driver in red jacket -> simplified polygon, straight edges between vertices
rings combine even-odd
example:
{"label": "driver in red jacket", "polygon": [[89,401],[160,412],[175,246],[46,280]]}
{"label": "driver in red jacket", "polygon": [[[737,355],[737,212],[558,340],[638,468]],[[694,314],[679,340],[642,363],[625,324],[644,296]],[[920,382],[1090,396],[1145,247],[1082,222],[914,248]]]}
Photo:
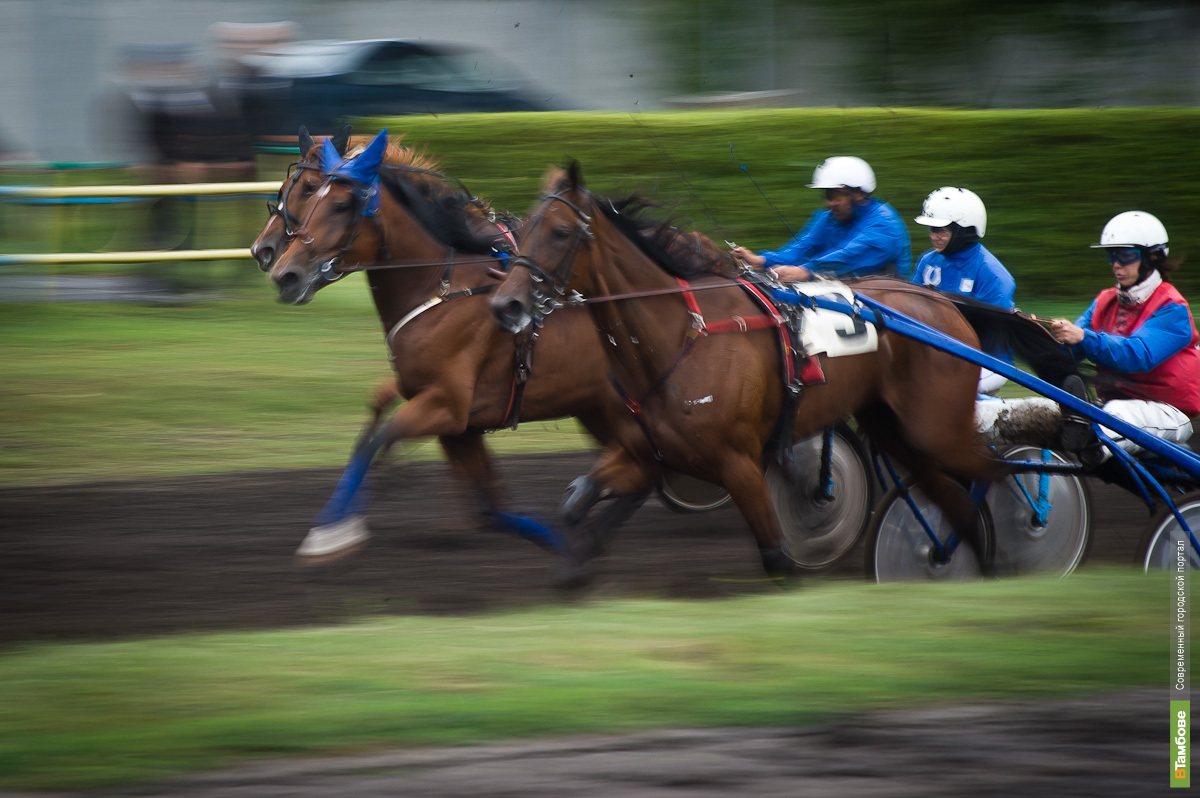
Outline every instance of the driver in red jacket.
{"label": "driver in red jacket", "polygon": [[[1100,242],[1092,247],[1105,249],[1117,284],[1101,292],[1082,316],[1073,323],[1065,319],[1053,319],[1050,330],[1057,340],[1069,346],[1077,357],[1089,359],[1097,365],[1096,391],[1105,411],[1160,438],[1184,444],[1192,435],[1191,417],[1200,414],[1200,339],[1187,301],[1167,279],[1179,263],[1168,260],[1168,234],[1159,220],[1145,211],[1128,211],[1111,218],[1102,233]],[[1112,436],[1124,450],[1134,452],[1141,448],[1119,435]],[[1063,443],[1069,448],[1072,442],[1066,436]]]}

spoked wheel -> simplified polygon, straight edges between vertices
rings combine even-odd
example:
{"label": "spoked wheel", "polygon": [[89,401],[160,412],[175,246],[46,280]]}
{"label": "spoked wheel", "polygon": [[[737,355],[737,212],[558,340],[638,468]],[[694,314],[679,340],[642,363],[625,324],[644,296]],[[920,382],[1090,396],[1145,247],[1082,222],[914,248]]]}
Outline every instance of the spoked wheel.
{"label": "spoked wheel", "polygon": [[658,487],[658,495],[668,507],[680,512],[702,512],[716,509],[730,502],[730,496],[721,486],[669,469],[665,469]]}
{"label": "spoked wheel", "polygon": [[[961,541],[945,562],[940,561],[936,553],[936,548],[905,499],[902,489],[898,487],[889,491],[880,502],[875,512],[866,543],[865,563],[868,575],[879,582],[926,580],[941,581],[978,579],[983,575],[980,562],[973,547],[967,541]],[[943,543],[951,537],[952,530],[939,508],[916,487],[908,487],[908,493],[931,529]],[[992,519],[985,502],[978,509],[980,527],[987,547],[994,548],[995,540]]]}
{"label": "spoked wheel", "polygon": [[[1138,551],[1138,560],[1145,571],[1175,569],[1180,555],[1186,556],[1190,570],[1200,569],[1200,556],[1170,509],[1164,506],[1156,514],[1142,535]],[[1176,501],[1176,507],[1193,533],[1200,539],[1200,491],[1192,491]]]}
{"label": "spoked wheel", "polygon": [[815,570],[829,567],[848,554],[865,532],[873,503],[873,481],[868,469],[860,440],[847,426],[839,425],[834,428],[831,451],[832,490],[827,496],[821,478],[823,443],[823,432],[804,438],[793,445],[793,461],[782,466],[773,463],[765,473],[773,504],[782,527],[785,554],[800,568]]}
{"label": "spoked wheel", "polygon": [[[1015,573],[1048,572],[1066,576],[1082,564],[1090,547],[1090,494],[1084,480],[1074,474],[1045,474],[1029,472],[1012,475],[992,485],[985,497],[996,534],[997,565],[1002,571]],[[1042,460],[1042,449],[1021,444],[1000,453],[1008,460]],[[1040,518],[1036,505],[1042,484],[1046,489],[1046,514]],[[1054,462],[1068,462],[1057,453],[1050,453]]]}

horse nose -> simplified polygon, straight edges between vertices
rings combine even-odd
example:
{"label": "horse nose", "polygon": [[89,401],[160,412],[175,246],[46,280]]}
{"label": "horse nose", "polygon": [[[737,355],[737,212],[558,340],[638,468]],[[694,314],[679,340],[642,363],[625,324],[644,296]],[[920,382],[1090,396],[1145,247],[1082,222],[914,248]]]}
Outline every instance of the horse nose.
{"label": "horse nose", "polygon": [[269,246],[255,246],[251,248],[251,255],[256,260],[261,271],[268,272],[275,258],[275,251],[273,247]]}
{"label": "horse nose", "polygon": [[509,333],[517,333],[524,329],[531,320],[523,304],[517,298],[508,298],[508,299],[491,303],[492,311],[499,327]]}
{"label": "horse nose", "polygon": [[287,270],[277,275],[273,275],[273,279],[277,286],[280,300],[287,302],[293,302],[301,287],[301,276],[292,270]]}

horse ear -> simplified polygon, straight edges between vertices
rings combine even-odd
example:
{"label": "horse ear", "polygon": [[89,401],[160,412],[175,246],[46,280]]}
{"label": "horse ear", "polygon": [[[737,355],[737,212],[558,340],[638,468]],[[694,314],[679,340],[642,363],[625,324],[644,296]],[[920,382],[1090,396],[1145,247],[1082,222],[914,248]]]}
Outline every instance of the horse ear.
{"label": "horse ear", "polygon": [[572,159],[568,167],[568,171],[567,175],[571,185],[574,188],[583,188],[582,169],[578,160]]}
{"label": "horse ear", "polygon": [[324,139],[322,146],[322,168],[327,173],[332,173],[343,165],[343,159],[336,149],[336,145],[329,139]]}
{"label": "horse ear", "polygon": [[341,129],[332,139],[337,152],[344,157],[349,141],[351,130],[351,124],[346,124]]}
{"label": "horse ear", "polygon": [[299,152],[302,159],[306,157],[307,155],[316,145],[306,126],[301,125],[299,129],[299,135],[298,140]]}
{"label": "horse ear", "polygon": [[[386,151],[388,141],[387,132],[385,128],[373,141],[356,156],[343,164],[336,170],[338,175],[356,180],[363,184],[370,184],[377,178],[378,170]],[[330,172],[334,171],[327,167],[325,171]]]}

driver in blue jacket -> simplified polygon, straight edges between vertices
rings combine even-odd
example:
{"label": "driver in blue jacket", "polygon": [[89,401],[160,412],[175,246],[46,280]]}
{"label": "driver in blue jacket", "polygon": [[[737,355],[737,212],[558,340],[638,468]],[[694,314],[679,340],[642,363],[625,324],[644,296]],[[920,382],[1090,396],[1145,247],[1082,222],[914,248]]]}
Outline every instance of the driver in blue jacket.
{"label": "driver in blue jacket", "polygon": [[[984,203],[974,192],[960,187],[943,187],[932,192],[925,200],[921,215],[913,221],[928,227],[932,248],[920,256],[911,282],[948,292],[957,293],[1008,311],[1015,309],[1015,280],[1009,272],[981,242],[986,230],[987,215]],[[984,394],[995,393],[1006,381],[1005,377],[983,368],[978,391]],[[982,346],[984,350],[1011,363],[1011,355],[984,341]]]}
{"label": "driver in blue jacket", "polygon": [[909,235],[903,220],[890,205],[869,195],[877,188],[873,169],[864,160],[851,156],[835,156],[827,159],[815,169],[810,187],[823,190],[826,209],[815,212],[802,231],[781,248],[754,253],[742,247],[734,247],[731,251],[734,256],[753,267],[771,269],[780,281],[794,282],[812,279],[817,273],[838,278],[852,278],[883,274],[909,279],[911,260]]}

